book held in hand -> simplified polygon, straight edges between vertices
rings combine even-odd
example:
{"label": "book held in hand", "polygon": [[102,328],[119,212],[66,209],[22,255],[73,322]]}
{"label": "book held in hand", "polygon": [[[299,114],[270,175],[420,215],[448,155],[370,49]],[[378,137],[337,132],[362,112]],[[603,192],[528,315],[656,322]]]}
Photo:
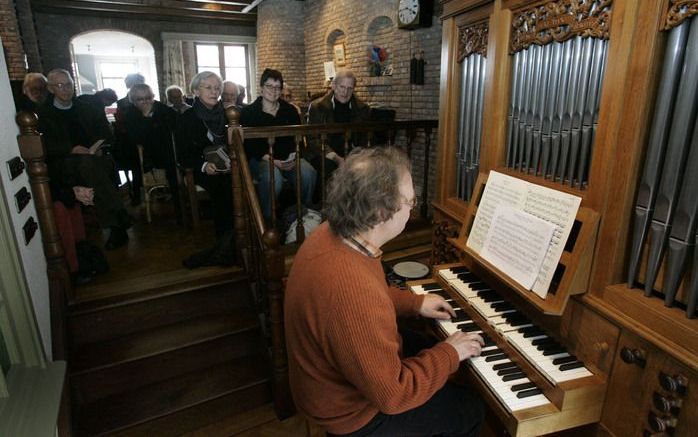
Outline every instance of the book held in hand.
{"label": "book held in hand", "polygon": [[216,172],[226,172],[230,170],[231,165],[231,161],[225,148],[225,146],[212,146],[204,149],[204,157],[207,162],[212,163],[216,166]]}

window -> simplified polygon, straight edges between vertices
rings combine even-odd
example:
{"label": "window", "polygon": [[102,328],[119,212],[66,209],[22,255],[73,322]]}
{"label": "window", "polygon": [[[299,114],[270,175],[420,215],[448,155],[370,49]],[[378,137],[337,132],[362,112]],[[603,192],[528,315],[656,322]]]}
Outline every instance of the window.
{"label": "window", "polygon": [[138,71],[138,67],[136,63],[130,62],[100,62],[99,66],[101,79],[101,89],[110,88],[116,92],[118,96],[126,96],[127,91],[124,80],[127,75],[132,73]]}
{"label": "window", "polygon": [[[245,45],[223,44],[196,44],[196,56],[197,72],[207,71],[211,71],[221,76],[223,80],[229,80],[243,86],[249,90],[248,83],[249,74],[247,62],[247,48]],[[248,100],[249,92],[246,92],[246,100]]]}

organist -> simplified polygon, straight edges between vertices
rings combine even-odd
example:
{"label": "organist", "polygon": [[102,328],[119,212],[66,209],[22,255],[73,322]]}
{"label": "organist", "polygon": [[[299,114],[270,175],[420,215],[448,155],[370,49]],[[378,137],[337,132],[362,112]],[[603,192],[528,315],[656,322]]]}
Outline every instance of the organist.
{"label": "organist", "polygon": [[412,315],[438,319],[448,319],[454,316],[453,308],[439,295],[416,295],[390,287],[386,283],[380,260],[382,246],[402,232],[415,202],[409,158],[395,147],[354,150],[334,174],[329,186],[326,210],[327,221],[310,235],[297,253],[288,280],[285,299],[285,315],[291,389],[298,410],[333,435],[423,435],[478,436],[483,418],[483,405],[478,396],[468,388],[447,383],[448,377],[458,369],[460,362],[480,354],[484,339],[477,334],[458,331],[444,340],[411,356],[403,355],[403,340],[397,329],[396,316]]}

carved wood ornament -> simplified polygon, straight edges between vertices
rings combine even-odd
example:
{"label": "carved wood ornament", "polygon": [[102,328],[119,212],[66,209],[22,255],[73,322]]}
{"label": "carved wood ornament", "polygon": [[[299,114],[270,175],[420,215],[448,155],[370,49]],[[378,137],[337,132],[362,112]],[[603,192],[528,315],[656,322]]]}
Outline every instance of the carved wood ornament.
{"label": "carved wood ornament", "polygon": [[474,53],[478,53],[484,57],[486,57],[488,38],[488,23],[486,22],[476,24],[459,28],[458,32],[459,36],[458,41],[458,62],[462,63],[464,59]]}
{"label": "carved wood ornament", "polygon": [[432,236],[432,246],[431,265],[444,264],[458,261],[459,255],[454,246],[447,241],[448,238],[456,238],[459,233],[459,226],[446,220],[443,220],[438,222],[432,222],[432,227],[433,231]]}
{"label": "carved wood ornament", "polygon": [[679,25],[684,21],[698,14],[698,0],[670,0],[667,11],[665,13],[665,18],[662,30],[669,30]]}
{"label": "carved wood ornament", "polygon": [[562,42],[577,36],[609,39],[612,0],[559,0],[516,12],[512,21],[513,32],[512,32],[510,52],[512,54],[525,49],[534,44],[545,45],[553,41]]}

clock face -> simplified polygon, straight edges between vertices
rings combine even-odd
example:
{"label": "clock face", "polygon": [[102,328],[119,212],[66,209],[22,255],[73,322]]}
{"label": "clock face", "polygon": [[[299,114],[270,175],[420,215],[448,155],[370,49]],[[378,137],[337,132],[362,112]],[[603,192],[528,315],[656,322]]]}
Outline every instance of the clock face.
{"label": "clock face", "polygon": [[409,24],[413,23],[417,19],[419,12],[419,0],[400,0],[398,7],[398,18],[401,23],[405,24]]}

